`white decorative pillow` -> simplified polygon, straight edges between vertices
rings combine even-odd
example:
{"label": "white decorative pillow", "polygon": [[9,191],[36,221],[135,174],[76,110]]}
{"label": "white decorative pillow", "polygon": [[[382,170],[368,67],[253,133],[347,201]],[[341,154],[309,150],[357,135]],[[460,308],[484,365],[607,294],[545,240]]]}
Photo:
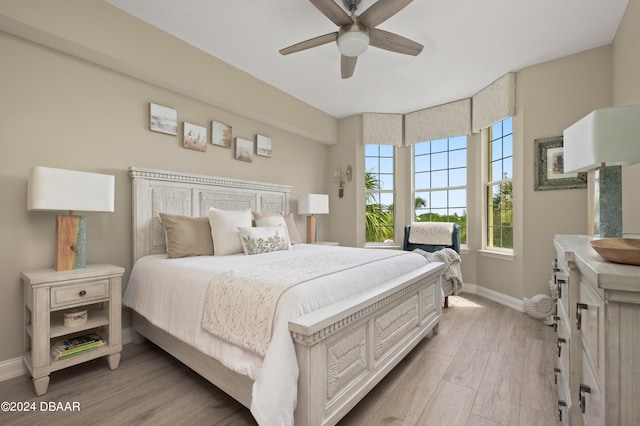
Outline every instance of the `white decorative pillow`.
{"label": "white decorative pillow", "polygon": [[224,210],[211,207],[208,213],[210,223],[213,242],[215,248],[214,255],[226,255],[238,253],[242,253],[243,249],[238,230],[239,227],[250,227],[252,220],[251,209],[239,210]]}
{"label": "white decorative pillow", "polygon": [[302,242],[293,218],[293,214],[284,215],[277,213],[261,213],[253,212],[256,226],[273,226],[283,224],[285,227],[290,244],[297,244]]}
{"label": "white decorative pillow", "polygon": [[254,213],[255,227],[283,226],[287,242],[290,245],[290,238],[289,233],[287,229],[287,225],[283,216],[279,214],[269,213]]}
{"label": "white decorative pillow", "polygon": [[250,255],[272,252],[274,251],[289,250],[290,245],[285,233],[285,227],[281,226],[264,226],[262,227],[240,227],[239,231],[242,247],[245,254]]}

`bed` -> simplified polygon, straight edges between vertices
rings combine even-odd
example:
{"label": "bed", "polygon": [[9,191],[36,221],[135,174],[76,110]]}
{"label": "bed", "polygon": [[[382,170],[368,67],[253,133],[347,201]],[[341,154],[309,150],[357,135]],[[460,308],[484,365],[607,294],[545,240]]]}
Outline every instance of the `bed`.
{"label": "bed", "polygon": [[[250,209],[259,214],[289,214],[291,186],[131,167],[133,203],[133,270],[122,302],[133,310],[133,327],[137,335],[149,339],[251,410],[259,424],[331,425],[336,423],[426,336],[437,331],[442,315],[442,293],[440,285],[444,264],[428,263],[419,255],[399,250],[372,250],[302,244],[293,244],[290,249],[249,256],[242,254],[201,256],[167,259],[165,236],[159,213],[206,218],[211,209],[229,210]],[[204,327],[210,292],[219,285],[219,278],[225,274],[255,273],[284,264],[310,264],[297,270],[310,274],[308,279],[279,295],[269,340],[264,350],[212,334]],[[319,264],[330,265],[335,271],[313,275],[314,264]],[[359,264],[341,263],[336,259],[351,259]],[[153,316],[160,311],[164,319]]]}

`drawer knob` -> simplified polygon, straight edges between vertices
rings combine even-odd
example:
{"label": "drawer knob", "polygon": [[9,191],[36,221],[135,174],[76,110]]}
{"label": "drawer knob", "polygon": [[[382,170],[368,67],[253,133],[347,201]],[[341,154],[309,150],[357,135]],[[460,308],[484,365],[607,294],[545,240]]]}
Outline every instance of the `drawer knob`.
{"label": "drawer knob", "polygon": [[566,339],[562,338],[558,338],[557,341],[558,358],[559,357],[561,357],[562,346],[561,345],[562,343],[566,343]]}
{"label": "drawer knob", "polygon": [[586,385],[580,384],[579,391],[579,403],[580,409],[582,413],[585,413],[586,409],[586,402],[585,393],[591,393],[591,391],[590,387]]}
{"label": "drawer knob", "polygon": [[567,403],[564,401],[559,400],[558,403],[558,413],[559,421],[562,422],[562,408],[567,406]]}
{"label": "drawer knob", "polygon": [[83,297],[87,294],[86,290],[82,290],[79,292],[79,296],[81,297]]}
{"label": "drawer knob", "polygon": [[576,306],[577,306],[576,315],[576,326],[577,330],[581,330],[582,316],[582,310],[588,310],[588,305],[583,303],[577,303]]}

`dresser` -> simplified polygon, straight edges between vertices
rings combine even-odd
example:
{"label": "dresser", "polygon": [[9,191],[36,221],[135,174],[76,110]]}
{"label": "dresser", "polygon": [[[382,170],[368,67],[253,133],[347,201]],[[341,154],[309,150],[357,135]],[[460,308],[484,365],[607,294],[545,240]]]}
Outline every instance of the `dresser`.
{"label": "dresser", "polygon": [[592,237],[577,235],[555,235],[554,240],[556,258],[553,265],[552,278],[558,289],[557,313],[554,326],[557,334],[557,362],[554,370],[558,393],[558,415],[563,425],[640,425],[640,266],[622,265],[606,261],[591,248],[589,241]]}

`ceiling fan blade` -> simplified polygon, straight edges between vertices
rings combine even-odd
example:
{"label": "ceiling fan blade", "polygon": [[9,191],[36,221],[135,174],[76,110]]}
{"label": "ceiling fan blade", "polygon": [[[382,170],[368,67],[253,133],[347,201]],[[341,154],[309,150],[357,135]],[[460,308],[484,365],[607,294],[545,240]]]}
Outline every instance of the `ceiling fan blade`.
{"label": "ceiling fan blade", "polygon": [[346,79],[352,77],[354,72],[357,60],[357,56],[352,57],[341,55],[341,75],[342,79]]}
{"label": "ceiling fan blade", "polygon": [[394,52],[416,56],[422,51],[423,45],[402,36],[382,30],[373,28],[375,29],[370,29],[370,45],[376,47]]}
{"label": "ceiling fan blade", "polygon": [[279,51],[282,55],[286,55],[304,50],[322,45],[336,40],[339,32],[334,32],[303,41],[288,47],[284,48]]}
{"label": "ceiling fan blade", "polygon": [[404,8],[414,0],[379,0],[366,10],[358,17],[358,21],[363,25],[370,29],[375,27],[388,19]]}
{"label": "ceiling fan blade", "polygon": [[349,25],[353,23],[351,17],[339,6],[332,0],[310,0],[311,3],[327,17],[338,26]]}

